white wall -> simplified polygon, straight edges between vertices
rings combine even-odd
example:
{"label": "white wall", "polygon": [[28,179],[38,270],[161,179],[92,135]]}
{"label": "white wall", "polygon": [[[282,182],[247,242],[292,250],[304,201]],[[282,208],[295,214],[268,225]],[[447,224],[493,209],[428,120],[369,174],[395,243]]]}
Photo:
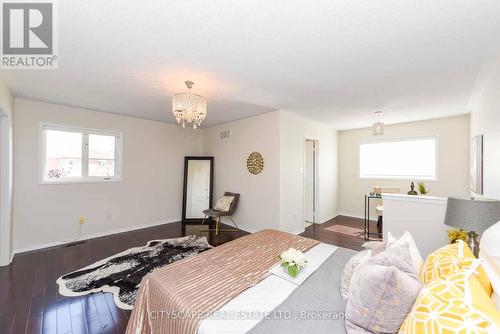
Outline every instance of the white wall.
{"label": "white wall", "polygon": [[8,87],[3,81],[0,76],[0,110],[1,110],[7,115],[12,115],[13,111],[13,106],[14,100],[12,95]]}
{"label": "white wall", "polygon": [[318,221],[323,222],[334,217],[337,211],[337,132],[332,128],[287,111],[280,111],[280,230],[295,233],[304,230],[304,176],[303,172],[305,151],[304,142],[306,138],[319,140],[319,199],[319,214]]}
{"label": "white wall", "polygon": [[470,133],[471,137],[478,135],[484,135],[484,186],[483,197],[500,199],[500,98],[500,58],[485,68],[478,80],[475,93],[471,101],[470,107],[471,111],[471,128]]}
{"label": "white wall", "polygon": [[315,198],[317,192],[318,182],[318,178],[315,177],[317,163],[315,163],[316,155],[315,144],[316,146],[316,141],[312,140],[306,140],[305,145],[305,153],[304,160],[305,158],[304,169],[304,218],[305,222],[312,223],[317,223],[315,220],[316,203]]}
{"label": "white wall", "polygon": [[[324,221],[335,216],[337,205],[337,140],[336,131],[329,127],[286,111],[278,111],[210,128],[204,130],[204,147],[205,155],[214,156],[215,164],[214,194],[216,198],[226,191],[242,193],[236,219],[243,229],[252,232],[267,228],[274,228],[293,233],[301,232],[304,228],[304,147],[305,138],[319,139],[319,221]],[[264,156],[264,171],[257,175],[250,174],[246,167],[246,159],[252,151],[259,151]],[[231,129],[232,138],[228,140],[220,140],[221,129]]]}
{"label": "white wall", "polygon": [[447,236],[447,231],[451,228],[444,224],[447,203],[447,199],[442,197],[401,195],[397,194],[383,194],[384,212],[384,233],[390,232],[395,236],[400,236],[406,231],[411,233],[424,259],[432,252],[450,242]]}
{"label": "white wall", "polygon": [[[430,195],[442,197],[455,196],[467,196],[469,192],[469,133],[470,121],[468,115],[459,116],[423,121],[391,125],[385,127],[385,135],[380,139],[404,138],[433,135],[437,135],[439,139],[439,181],[425,181],[426,186],[430,189]],[[364,212],[364,194],[368,193],[376,186],[390,186],[399,187],[404,194],[409,190],[410,180],[371,180],[359,178],[359,144],[366,140],[377,140],[373,137],[371,128],[353,130],[339,131],[339,213],[354,216],[362,216]]]}
{"label": "white wall", "polygon": [[6,265],[10,263],[12,248],[12,194],[13,182],[12,178],[13,150],[13,98],[8,87],[0,79],[0,266]]}
{"label": "white wall", "polygon": [[[273,112],[209,128],[204,129],[204,151],[205,155],[214,157],[214,196],[215,200],[226,191],[241,193],[240,200],[235,219],[240,227],[247,231],[252,232],[267,228],[279,228],[279,201],[280,163],[279,152],[280,148],[279,125],[279,112]],[[254,175],[247,171],[246,160],[249,154],[254,151],[260,152],[264,159],[264,169],[260,174]],[[220,140],[220,129],[231,129],[231,140]]]}
{"label": "white wall", "polygon": [[[159,222],[180,220],[182,189],[183,157],[187,155],[215,156],[214,195],[216,199],[226,191],[239,192],[241,197],[235,218],[242,229],[252,232],[267,228],[273,228],[295,233],[303,230],[304,189],[302,169],[304,161],[304,138],[319,139],[319,222],[334,217],[336,210],[337,165],[336,156],[337,149],[336,130],[285,111],[277,111],[193,132],[174,125],[123,116],[16,98],[15,156],[14,229],[14,245],[16,252],[70,241],[77,237],[79,216],[87,217],[81,239],[145,226]],[[39,166],[38,146],[40,121],[64,125],[123,132],[124,153],[123,181],[115,183],[73,184],[56,185],[38,184]],[[264,158],[264,171],[257,175],[249,173],[246,166],[247,156],[254,151],[260,152]],[[220,129],[231,129],[231,140],[220,140]]]}
{"label": "white wall", "polygon": [[[130,229],[160,222],[180,221],[184,156],[201,154],[203,147],[203,132],[183,129],[175,125],[129,117],[16,98],[15,103],[16,121],[14,131],[15,146],[14,165],[15,174],[13,179],[15,184],[13,217],[14,235],[14,249],[17,251],[35,248],[73,239],[77,236],[79,216],[86,216],[87,221],[83,226],[83,238]],[[39,184],[39,122],[47,122],[71,126],[123,132],[123,181],[114,183],[47,185]]]}
{"label": "white wall", "polygon": [[[406,193],[409,181],[360,180],[358,176],[358,146],[361,141],[372,137],[370,128],[337,132],[332,128],[287,111],[277,111],[205,129],[195,131],[164,123],[15,98],[16,120],[14,138],[16,142],[14,177],[15,184],[13,217],[14,225],[14,248],[18,251],[50,245],[74,239],[77,235],[79,216],[87,216],[87,222],[83,227],[83,238],[135,228],[161,222],[180,220],[182,189],[183,157],[187,155],[215,156],[214,195],[217,199],[225,190],[242,194],[236,218],[242,229],[252,232],[267,228],[274,228],[293,233],[302,232],[304,225],[304,142],[306,138],[319,140],[319,222],[323,222],[340,213],[358,216],[363,215],[363,195],[376,185],[399,186]],[[38,146],[40,122],[123,132],[124,158],[124,178],[123,182],[65,185],[40,185],[38,181],[39,165]],[[467,195],[469,187],[468,175],[469,147],[469,116],[458,116],[448,118],[387,126],[384,139],[434,135],[439,135],[439,182],[427,182],[433,196]],[[264,155],[264,171],[254,176],[246,170],[246,159],[253,150]],[[231,140],[220,140],[220,129],[231,129]]]}

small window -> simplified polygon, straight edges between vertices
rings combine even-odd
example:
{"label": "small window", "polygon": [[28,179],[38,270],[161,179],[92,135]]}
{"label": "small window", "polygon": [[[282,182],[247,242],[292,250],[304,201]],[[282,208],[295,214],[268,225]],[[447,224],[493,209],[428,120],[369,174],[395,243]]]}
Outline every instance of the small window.
{"label": "small window", "polygon": [[45,164],[46,168],[45,175],[47,179],[82,178],[82,149],[83,137],[82,133],[51,130],[47,129],[45,132],[46,150]]}
{"label": "small window", "polygon": [[116,137],[114,136],[89,134],[89,177],[114,177],[115,173]]}
{"label": "small window", "polygon": [[121,135],[116,133],[65,127],[64,126],[50,125],[43,124],[41,127],[42,137],[42,182],[46,183],[69,182],[94,182],[119,180],[121,176],[121,154],[119,154],[119,148],[121,148]]}
{"label": "small window", "polygon": [[366,143],[360,144],[360,178],[389,179],[428,180],[437,180],[437,137],[428,137],[426,138],[408,139],[378,142]]}

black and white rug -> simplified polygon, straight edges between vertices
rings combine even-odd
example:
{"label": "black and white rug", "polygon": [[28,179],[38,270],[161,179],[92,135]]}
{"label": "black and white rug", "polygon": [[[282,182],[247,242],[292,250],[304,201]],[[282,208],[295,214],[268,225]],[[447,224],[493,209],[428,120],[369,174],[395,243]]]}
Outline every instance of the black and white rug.
{"label": "black and white rug", "polygon": [[187,257],[193,256],[213,247],[207,241],[206,237],[199,237],[192,235],[180,238],[149,241],[145,246],[132,248],[107,258],[81,269],[60,277],[57,281],[60,294],[66,296],[81,296],[100,291],[113,293],[115,303],[119,308],[131,310],[142,278],[155,269],[169,264]]}

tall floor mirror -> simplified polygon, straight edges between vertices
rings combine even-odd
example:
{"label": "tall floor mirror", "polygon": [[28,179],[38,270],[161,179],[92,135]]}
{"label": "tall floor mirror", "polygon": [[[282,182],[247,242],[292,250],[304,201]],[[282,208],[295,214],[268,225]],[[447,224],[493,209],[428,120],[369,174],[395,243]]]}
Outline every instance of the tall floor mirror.
{"label": "tall floor mirror", "polygon": [[204,217],[203,210],[210,208],[212,208],[213,194],[213,175],[214,157],[207,157],[190,156],[185,157],[183,195],[182,218],[183,223],[200,223]]}

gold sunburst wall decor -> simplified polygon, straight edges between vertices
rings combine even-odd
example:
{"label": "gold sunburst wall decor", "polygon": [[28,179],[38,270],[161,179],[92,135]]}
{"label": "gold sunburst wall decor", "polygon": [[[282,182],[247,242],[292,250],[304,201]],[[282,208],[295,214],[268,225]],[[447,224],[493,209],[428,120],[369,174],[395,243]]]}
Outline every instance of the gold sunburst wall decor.
{"label": "gold sunburst wall decor", "polygon": [[247,168],[249,172],[255,175],[256,175],[262,172],[264,165],[264,160],[262,156],[259,152],[253,152],[248,156],[247,161]]}

